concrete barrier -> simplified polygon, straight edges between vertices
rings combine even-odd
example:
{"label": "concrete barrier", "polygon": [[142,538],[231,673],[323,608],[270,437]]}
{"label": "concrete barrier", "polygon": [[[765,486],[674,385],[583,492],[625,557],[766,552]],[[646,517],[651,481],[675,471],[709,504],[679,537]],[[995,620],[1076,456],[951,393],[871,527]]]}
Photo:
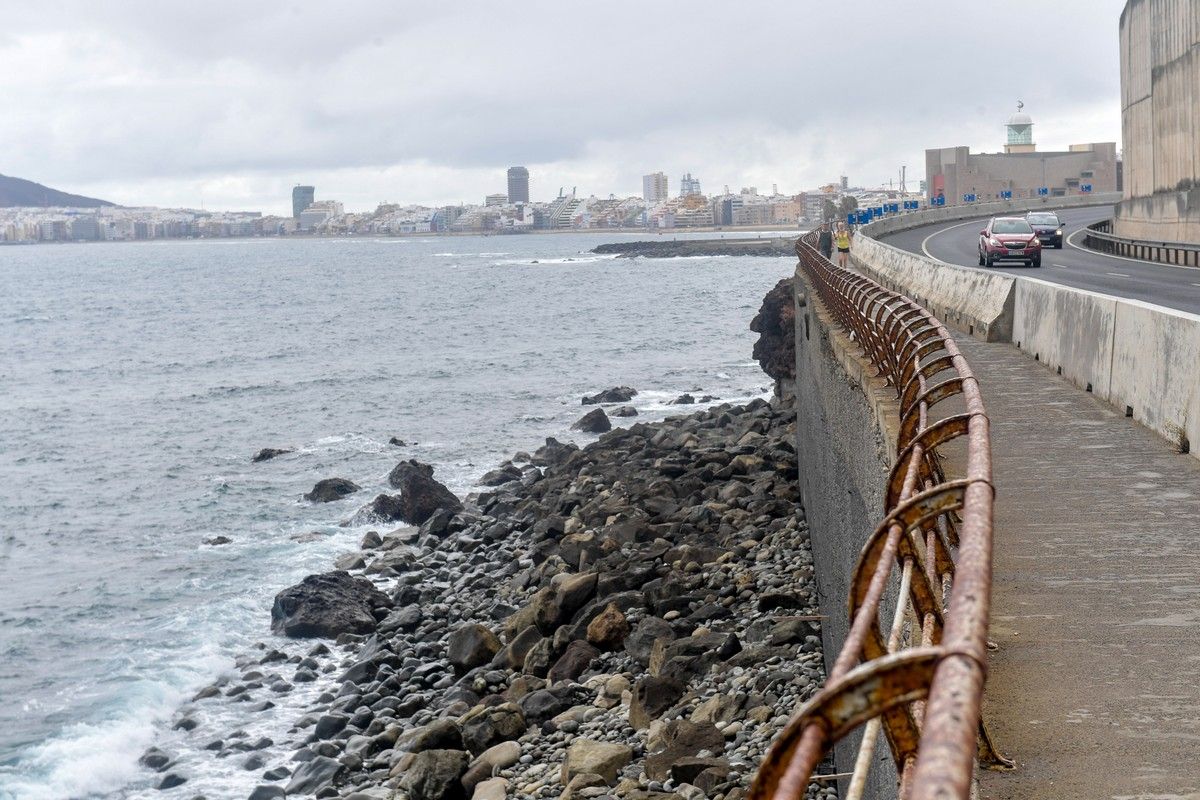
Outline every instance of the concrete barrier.
{"label": "concrete barrier", "polygon": [[1023,278],[1018,283],[1013,338],[1020,348],[1079,387],[1098,396],[1182,449],[1200,456],[1192,447],[1200,438],[1200,316],[1148,304]]}
{"label": "concrete barrier", "polygon": [[[871,223],[860,230],[851,253],[853,266],[879,282],[920,302],[948,325],[987,341],[1009,341],[1078,387],[1091,392],[1198,458],[1200,451],[1193,446],[1200,438],[1200,316],[1146,303],[1076,289],[1033,278],[1011,276],[969,267],[946,264],[878,242],[875,237],[926,224],[1025,210],[1046,205],[1026,200],[940,208]],[[1053,198],[1052,209],[1112,202],[1106,195],[1076,198]]]}

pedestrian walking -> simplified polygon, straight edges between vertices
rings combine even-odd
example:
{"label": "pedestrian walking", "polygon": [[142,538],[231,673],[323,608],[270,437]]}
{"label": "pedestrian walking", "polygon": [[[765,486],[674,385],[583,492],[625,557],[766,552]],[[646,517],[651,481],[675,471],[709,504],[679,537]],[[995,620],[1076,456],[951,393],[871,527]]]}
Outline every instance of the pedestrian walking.
{"label": "pedestrian walking", "polygon": [[838,223],[838,227],[835,238],[838,254],[838,266],[844,268],[848,266],[848,260],[850,249],[850,245],[852,234],[845,223]]}
{"label": "pedestrian walking", "polygon": [[833,234],[829,222],[823,222],[820,227],[818,234],[818,249],[824,258],[828,260],[832,259],[833,239]]}

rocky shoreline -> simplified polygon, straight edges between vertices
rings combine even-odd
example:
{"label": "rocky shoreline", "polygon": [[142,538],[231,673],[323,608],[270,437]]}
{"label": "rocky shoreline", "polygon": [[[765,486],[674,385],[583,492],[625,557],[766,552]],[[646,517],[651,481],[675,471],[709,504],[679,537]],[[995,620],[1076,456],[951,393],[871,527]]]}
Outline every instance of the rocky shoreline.
{"label": "rocky shoreline", "polygon": [[[794,413],[788,402],[756,400],[608,431],[583,448],[549,439],[535,453],[518,455],[482,477],[479,491],[461,501],[437,482],[430,466],[405,460],[389,476],[399,495],[382,495],[358,513],[408,524],[367,532],[359,550],[338,558],[335,571],[312,576],[276,596],[271,629],[288,638],[238,659],[236,670],[200,692],[179,711],[174,725],[212,754],[262,776],[250,800],[307,796],[379,800],[483,800],[551,798],[734,800],[742,798],[770,742],[798,706],[818,690],[825,676],[809,536],[795,480]],[[206,725],[205,705],[236,702],[252,714],[272,707],[270,698],[321,686],[281,743]],[[188,774],[169,752],[152,747],[141,759],[161,790],[187,786]],[[769,298],[754,327],[770,334],[783,305]],[[583,404],[621,403],[634,390],[620,386]],[[815,782],[807,797],[836,797],[833,783]]]}
{"label": "rocky shoreline", "polygon": [[698,239],[643,241],[602,244],[591,250],[597,254],[615,255],[619,258],[634,258],[638,257],[655,258],[730,256],[781,257],[795,258],[795,235],[772,238],[742,239]]}

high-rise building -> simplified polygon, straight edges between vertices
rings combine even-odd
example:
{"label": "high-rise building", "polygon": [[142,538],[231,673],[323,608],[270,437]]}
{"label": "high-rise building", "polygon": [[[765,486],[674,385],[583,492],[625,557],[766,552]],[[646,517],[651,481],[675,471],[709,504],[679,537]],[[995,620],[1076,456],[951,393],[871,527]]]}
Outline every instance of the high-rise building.
{"label": "high-rise building", "polygon": [[299,219],[301,213],[306,209],[314,202],[315,190],[313,186],[297,185],[293,188],[292,197],[293,218]]}
{"label": "high-rise building", "polygon": [[849,187],[848,182],[848,176],[842,175],[839,182],[840,187],[843,192],[848,191]]}
{"label": "high-rise building", "polygon": [[667,199],[669,195],[669,183],[666,175],[662,171],[643,176],[643,199],[650,203],[656,203]]}
{"label": "high-rise building", "polygon": [[699,179],[693,177],[689,171],[681,180],[681,185],[680,196],[683,197],[698,195],[702,195],[701,187]]}
{"label": "high-rise building", "polygon": [[512,166],[507,171],[507,203],[528,203],[530,199],[529,190],[529,172],[525,166]]}
{"label": "high-rise building", "polygon": [[484,205],[489,207],[504,206],[509,200],[509,196],[501,193],[493,193],[485,196],[485,201]]}

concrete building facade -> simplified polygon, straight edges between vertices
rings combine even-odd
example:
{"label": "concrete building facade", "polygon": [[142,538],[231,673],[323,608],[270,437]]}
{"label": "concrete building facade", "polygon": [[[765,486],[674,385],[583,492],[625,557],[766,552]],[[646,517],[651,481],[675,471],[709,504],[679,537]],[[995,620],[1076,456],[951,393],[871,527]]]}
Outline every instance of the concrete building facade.
{"label": "concrete building facade", "polygon": [[507,169],[507,199],[509,203],[526,203],[530,202],[529,185],[529,172],[525,166],[514,166]]}
{"label": "concrete building facade", "polygon": [[680,197],[697,196],[703,195],[699,179],[692,176],[690,172],[683,176],[680,183]]}
{"label": "concrete building facade", "polygon": [[1011,191],[1013,199],[1036,197],[1041,186],[1047,188],[1050,196],[1060,197],[1084,193],[1089,185],[1093,193],[1117,191],[1118,187],[1118,167],[1116,142],[1102,142],[1071,145],[1067,151],[1038,151],[1033,140],[1033,120],[1019,107],[1006,124],[1007,135],[1003,153],[971,153],[966,146],[926,149],[926,195],[931,201],[943,195],[947,206],[964,203],[964,195],[973,194],[978,201],[998,199],[1002,191]]}
{"label": "concrete building facade", "polygon": [[293,188],[292,195],[292,215],[294,219],[299,219],[301,213],[310,206],[314,202],[315,194],[315,189],[313,186],[297,185]]}
{"label": "concrete building facade", "polygon": [[669,198],[669,183],[666,174],[661,171],[643,176],[643,199],[649,203],[659,203]]}
{"label": "concrete building facade", "polygon": [[1119,236],[1156,241],[1200,243],[1200,4],[1194,0],[1127,0],[1119,25],[1123,153],[1124,159],[1123,198],[1115,213],[1113,232]]}

